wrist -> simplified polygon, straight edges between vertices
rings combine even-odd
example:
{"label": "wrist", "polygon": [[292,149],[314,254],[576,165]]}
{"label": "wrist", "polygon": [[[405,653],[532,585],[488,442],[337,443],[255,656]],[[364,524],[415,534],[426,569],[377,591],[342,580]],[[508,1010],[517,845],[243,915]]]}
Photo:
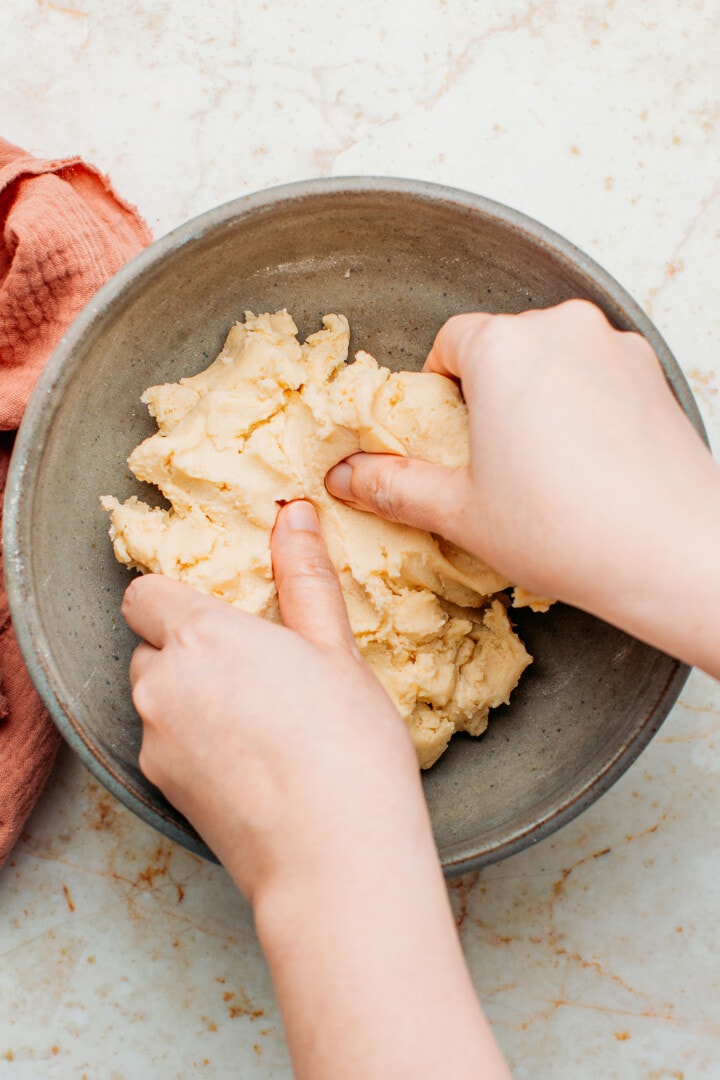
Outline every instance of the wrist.
{"label": "wrist", "polygon": [[406,836],[426,833],[435,852],[416,756],[403,724],[402,739],[385,738],[380,746],[368,746],[372,739],[365,740],[350,753],[335,753],[327,745],[316,752],[324,759],[285,762],[267,790],[255,791],[253,820],[233,822],[232,810],[223,816],[222,839],[211,846],[262,922],[262,913],[282,904],[284,895],[301,897],[321,880],[334,880],[340,875],[357,873],[356,866],[372,857],[374,847],[388,852]]}
{"label": "wrist", "polygon": [[477,1001],[462,954],[418,779],[417,792],[404,815],[385,816],[381,829],[373,818],[360,835],[348,837],[334,852],[325,847],[306,874],[281,876],[267,881],[254,898],[257,933],[270,966],[297,1078],[372,1078],[376,1080],[411,1080],[419,1075],[467,1077],[487,1076],[489,1080],[509,1080],[509,1076]]}
{"label": "wrist", "polygon": [[396,875],[401,869],[417,871],[418,864],[437,864],[437,855],[417,765],[413,759],[412,769],[382,779],[378,775],[362,783],[357,775],[333,786],[333,790],[326,793],[322,805],[313,805],[309,812],[297,815],[292,829],[255,877],[250,899],[254,909],[259,936],[268,945],[276,929],[307,918],[307,909],[322,897],[322,904],[329,907],[342,902],[349,892],[359,887],[369,892],[378,884],[372,878]]}

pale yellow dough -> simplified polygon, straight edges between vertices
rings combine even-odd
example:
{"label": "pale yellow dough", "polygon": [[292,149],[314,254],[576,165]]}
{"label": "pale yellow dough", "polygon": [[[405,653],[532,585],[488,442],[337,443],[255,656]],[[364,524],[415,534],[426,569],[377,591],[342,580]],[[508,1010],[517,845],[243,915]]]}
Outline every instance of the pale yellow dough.
{"label": "pale yellow dough", "polygon": [[[362,352],[348,365],[349,326],[343,315],[326,315],[323,329],[299,344],[295,323],[286,311],[246,318],[231,329],[221,354],[207,370],[176,383],[152,387],[142,395],[160,430],[132,451],[128,465],[139,479],[158,486],[173,509],[151,508],[134,497],[122,504],[108,495],[101,500],[111,516],[110,534],[118,561],[142,571],[167,574],[252,613],[280,620],[269,554],[269,539],[279,503],[303,497],[314,502],[342,586],[358,646],[407,723],[423,769],[436,762],[456,730],[479,734],[486,729],[489,709],[506,702],[531,658],[508,621],[504,591],[510,583],[478,560],[433,535],[351,509],[329,496],[324,484],[326,470],[354,451],[385,451],[457,467],[469,462],[467,410],[454,383],[436,374],[393,373]],[[517,601],[542,608],[544,600],[525,594]]]}

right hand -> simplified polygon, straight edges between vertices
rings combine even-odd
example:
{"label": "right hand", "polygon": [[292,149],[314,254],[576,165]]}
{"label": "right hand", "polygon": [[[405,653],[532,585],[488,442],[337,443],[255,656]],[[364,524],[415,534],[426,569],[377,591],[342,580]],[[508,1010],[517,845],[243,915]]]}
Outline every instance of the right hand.
{"label": "right hand", "polygon": [[586,301],[572,300],[553,308],[514,315],[467,314],[453,317],[440,329],[424,368],[459,381],[469,410],[471,458],[468,468],[456,470],[388,455],[356,454],[329,471],[326,481],[329,492],[356,507],[440,534],[479,557],[514,582],[534,592],[566,601],[640,632],[637,611],[624,612],[618,596],[647,579],[649,591],[683,559],[694,534],[682,532],[682,521],[699,528],[706,505],[720,501],[719,470],[674,398],[651,346],[639,334],[614,330],[601,311]]}

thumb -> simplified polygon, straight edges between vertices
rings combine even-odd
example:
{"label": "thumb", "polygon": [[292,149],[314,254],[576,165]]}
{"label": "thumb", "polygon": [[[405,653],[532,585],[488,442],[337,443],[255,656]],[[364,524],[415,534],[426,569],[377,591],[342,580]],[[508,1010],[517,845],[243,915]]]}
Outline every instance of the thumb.
{"label": "thumb", "polygon": [[350,625],[340,584],[321,533],[318,516],[312,504],[302,499],[290,503],[280,509],[271,537],[271,552],[273,571],[283,624],[298,633],[308,641],[322,648],[338,649],[358,655],[357,646]]}
{"label": "thumb", "polygon": [[450,540],[460,541],[464,514],[470,498],[468,473],[466,469],[449,467],[393,455],[357,453],[342,461],[328,472],[325,482],[329,493],[360,510],[371,511],[384,518],[440,534]]}

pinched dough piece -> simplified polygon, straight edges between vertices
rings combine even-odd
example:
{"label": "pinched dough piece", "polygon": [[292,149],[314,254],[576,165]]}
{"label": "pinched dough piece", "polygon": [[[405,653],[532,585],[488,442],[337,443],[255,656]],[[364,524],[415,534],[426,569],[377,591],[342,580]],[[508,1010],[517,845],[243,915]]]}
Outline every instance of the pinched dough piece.
{"label": "pinched dough piece", "polygon": [[133,450],[128,463],[137,478],[157,486],[172,507],[152,509],[134,497],[122,504],[108,495],[101,502],[111,515],[110,534],[118,561],[145,572],[164,573],[250,612],[280,621],[268,542],[279,504],[302,497],[313,501],[346,599],[350,621],[361,651],[407,723],[422,767],[428,768],[442,754],[455,730],[479,734],[486,729],[489,709],[507,701],[530,657],[509,623],[504,593],[510,582],[455,545],[427,533],[354,510],[329,496],[323,481],[327,470],[357,450],[390,452],[456,467],[467,465],[469,454],[467,409],[455,384],[432,373],[393,373],[362,352],[348,365],[349,326],[343,315],[326,315],[323,329],[299,344],[295,323],[286,311],[247,317],[233,327],[218,358],[200,374],[146,390],[143,397],[160,430]]}

